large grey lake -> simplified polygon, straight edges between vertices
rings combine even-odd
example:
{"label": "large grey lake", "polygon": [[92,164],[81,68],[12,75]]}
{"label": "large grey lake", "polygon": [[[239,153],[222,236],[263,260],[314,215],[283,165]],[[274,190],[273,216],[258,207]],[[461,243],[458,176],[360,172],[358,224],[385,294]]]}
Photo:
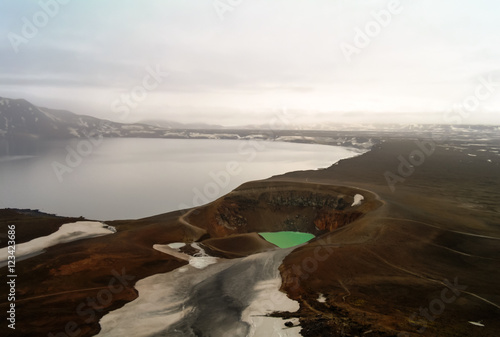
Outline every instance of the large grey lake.
{"label": "large grey lake", "polygon": [[90,219],[102,220],[138,218],[199,205],[214,200],[247,181],[262,179],[285,172],[323,168],[330,166],[339,160],[360,154],[358,150],[332,146],[262,141],[226,140],[128,139],[104,139],[93,143],[75,140],[38,143],[36,152],[29,155],[0,157],[0,208],[30,208],[66,216],[83,216]]}

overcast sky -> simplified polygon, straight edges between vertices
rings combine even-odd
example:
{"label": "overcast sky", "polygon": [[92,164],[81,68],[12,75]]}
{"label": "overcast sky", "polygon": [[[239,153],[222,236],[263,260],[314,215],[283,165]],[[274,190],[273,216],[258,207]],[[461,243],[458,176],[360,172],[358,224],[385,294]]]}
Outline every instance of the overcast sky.
{"label": "overcast sky", "polygon": [[70,110],[74,112],[125,122],[149,119],[164,119],[185,122],[205,122],[226,125],[262,123],[285,110],[299,123],[352,122],[444,123],[448,122],[500,124],[500,2],[493,0],[274,0],[177,0],[71,0],[1,0],[0,5],[0,96],[27,99],[37,105]]}

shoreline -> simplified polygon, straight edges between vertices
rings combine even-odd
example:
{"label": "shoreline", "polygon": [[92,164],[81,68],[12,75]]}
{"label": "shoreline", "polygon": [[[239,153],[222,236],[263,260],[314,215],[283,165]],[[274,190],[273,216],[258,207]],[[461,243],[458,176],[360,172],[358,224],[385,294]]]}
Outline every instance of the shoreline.
{"label": "shoreline", "polygon": [[[107,150],[83,158],[81,167],[76,168],[64,175],[67,181],[59,182],[51,168],[55,161],[64,163],[59,156],[42,156],[36,172],[27,171],[34,176],[40,170],[40,178],[48,182],[44,184],[33,182],[32,187],[35,191],[53,181],[54,185],[53,195],[46,200],[37,195],[24,193],[20,190],[11,198],[5,197],[6,201],[11,200],[26,201],[22,203],[5,202],[9,208],[32,208],[66,217],[79,216],[98,221],[106,221],[136,219],[162,213],[198,206],[212,201],[240,185],[250,181],[259,180],[297,170],[327,168],[340,159],[358,156],[360,150],[350,147],[336,146],[331,149],[321,144],[294,144],[283,142],[238,141],[230,140],[225,144],[204,140],[200,143],[185,140],[186,146],[175,143],[150,142],[147,138],[140,146],[150,150],[151,154],[146,156],[137,156],[138,161],[150,160],[152,155],[165,158],[157,163],[157,168],[148,168],[141,165],[123,162],[131,168],[122,174],[124,181],[123,185],[103,170],[103,166],[118,170],[120,166],[98,159],[104,154],[112,155],[122,160],[127,160],[128,151],[120,151],[120,147],[131,145],[129,141],[109,144]],[[10,165],[5,167],[5,177],[13,179],[8,188],[21,188],[21,184],[15,182],[18,175],[14,173],[9,174],[16,166]],[[189,151],[194,151],[194,156],[202,155],[201,159],[194,159],[184,165],[189,175],[183,173],[182,163],[189,155]],[[173,150],[163,150],[166,145],[168,149],[176,144],[185,148],[186,156],[177,155]],[[99,198],[92,198],[92,190],[101,191],[105,198],[104,203],[98,203]],[[211,148],[218,144],[222,146],[221,154],[209,155]],[[208,166],[201,163],[204,159],[217,163]],[[277,156],[276,165],[272,165],[273,156]],[[171,188],[180,189],[179,193],[172,193]],[[68,191],[67,184],[71,184],[73,192]],[[145,178],[159,175],[157,180]],[[78,173],[82,174],[82,179],[78,178]],[[93,181],[104,182],[99,185]],[[58,151],[63,155],[65,150]],[[168,157],[173,159],[172,165]]]}

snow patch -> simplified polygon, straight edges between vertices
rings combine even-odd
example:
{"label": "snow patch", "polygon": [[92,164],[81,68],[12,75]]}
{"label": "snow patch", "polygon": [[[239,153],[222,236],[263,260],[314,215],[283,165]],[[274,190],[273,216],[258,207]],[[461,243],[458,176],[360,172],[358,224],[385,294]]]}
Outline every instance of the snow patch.
{"label": "snow patch", "polygon": [[361,205],[362,201],[363,199],[364,201],[364,197],[362,195],[358,194],[357,193],[354,197],[354,201],[351,206],[356,206]]}
{"label": "snow patch", "polygon": [[202,248],[196,243],[192,243],[191,246],[199,251],[197,252],[199,253],[195,253],[194,256],[189,259],[189,264],[194,267],[198,269],[202,269],[208,266],[217,262],[217,258],[206,254],[205,250]]}
{"label": "snow patch", "polygon": [[468,321],[468,323],[469,323],[476,326],[482,327],[486,326],[480,322]]}
{"label": "snow patch", "polygon": [[287,295],[279,290],[282,282],[280,274],[275,278],[257,283],[254,288],[256,295],[254,299],[248,307],[242,312],[242,320],[251,325],[251,330],[248,336],[251,337],[268,336],[277,337],[300,337],[301,326],[297,326],[290,328],[284,328],[284,323],[283,319],[279,318],[264,316],[276,311],[284,311],[295,312],[299,310],[300,306],[298,302],[290,299]]}
{"label": "snow patch", "polygon": [[[191,335],[182,333],[188,326],[199,320],[206,322],[202,315],[208,310],[219,310],[215,302],[211,308],[209,300],[217,301],[222,296],[228,299],[226,303],[249,304],[239,317],[232,318],[234,325],[224,324],[225,328],[230,329],[221,334],[222,329],[213,333],[212,336],[278,337],[301,337],[299,322],[296,318],[285,320],[278,318],[265,316],[265,314],[277,311],[297,311],[300,305],[287,297],[285,293],[279,291],[282,282],[280,273],[278,269],[284,257],[293,250],[278,250],[257,254],[248,257],[227,260],[223,259],[218,263],[199,271],[189,264],[168,273],[154,275],[138,281],[135,286],[139,294],[138,298],[107,314],[100,320],[101,330],[97,336],[113,337],[122,335],[141,337],[166,335],[170,332],[172,336]],[[155,249],[177,252],[167,245],[155,245]],[[217,294],[205,293],[196,293],[200,290],[213,290]],[[289,320],[296,326],[289,328],[283,324]],[[245,324],[240,324],[239,319],[250,325],[248,333]],[[217,329],[218,322],[214,321],[210,328]],[[175,323],[181,330],[172,331]]]}
{"label": "snow patch", "polygon": [[[18,244],[15,251],[16,261],[21,261],[43,253],[46,248],[60,244],[95,237],[111,234],[116,232],[115,228],[100,222],[82,221],[71,223],[63,224],[58,231],[47,236],[37,238],[25,243]],[[0,249],[0,267],[7,266],[8,247]]]}
{"label": "snow patch", "polygon": [[79,120],[79,124],[85,127],[89,127],[88,123],[84,120],[81,118],[77,119]]}
{"label": "snow patch", "polygon": [[115,227],[110,225],[105,224],[104,223],[103,228],[110,230],[112,233],[116,233],[117,231]]}
{"label": "snow patch", "polygon": [[188,261],[191,266],[197,269],[203,269],[210,265],[218,262],[218,258],[209,255],[196,243],[192,243],[191,246],[199,251],[192,256],[187,254],[180,251],[179,249],[185,246],[185,243],[180,242],[178,243],[173,243],[166,245],[161,245],[157,244],[153,245],[154,249],[159,251],[173,256],[182,260]]}
{"label": "snow patch", "polygon": [[317,299],[318,302],[322,303],[326,303],[326,296],[325,298],[324,294],[320,293]]}
{"label": "snow patch", "polygon": [[77,129],[70,127],[69,126],[68,130],[70,134],[76,137],[79,137],[80,136],[77,130]]}
{"label": "snow patch", "polygon": [[53,121],[56,122],[58,122],[58,118],[57,118],[53,115],[48,112],[44,111],[43,109],[39,108],[38,110],[42,113],[47,117]]}
{"label": "snow patch", "polygon": [[187,245],[186,244],[182,242],[177,242],[179,243],[173,243],[166,245],[169,247],[173,249],[178,249],[183,247]]}
{"label": "snow patch", "polygon": [[268,137],[264,135],[254,134],[256,135],[249,135],[242,137],[241,138],[241,139],[246,140],[264,140],[268,139]]}

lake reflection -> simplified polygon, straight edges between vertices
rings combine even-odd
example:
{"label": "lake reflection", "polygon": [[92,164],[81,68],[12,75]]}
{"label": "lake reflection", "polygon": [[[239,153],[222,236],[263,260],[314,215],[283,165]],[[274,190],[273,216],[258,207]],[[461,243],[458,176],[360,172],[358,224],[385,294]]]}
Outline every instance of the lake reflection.
{"label": "lake reflection", "polygon": [[261,179],[291,171],[328,167],[339,160],[357,155],[359,151],[341,147],[260,141],[152,139],[105,139],[94,144],[74,140],[39,143],[35,155],[24,153],[20,156],[0,156],[0,208],[31,208],[67,216],[83,216],[90,219],[108,220],[115,219],[138,218],[199,205],[214,200],[247,181]]}

